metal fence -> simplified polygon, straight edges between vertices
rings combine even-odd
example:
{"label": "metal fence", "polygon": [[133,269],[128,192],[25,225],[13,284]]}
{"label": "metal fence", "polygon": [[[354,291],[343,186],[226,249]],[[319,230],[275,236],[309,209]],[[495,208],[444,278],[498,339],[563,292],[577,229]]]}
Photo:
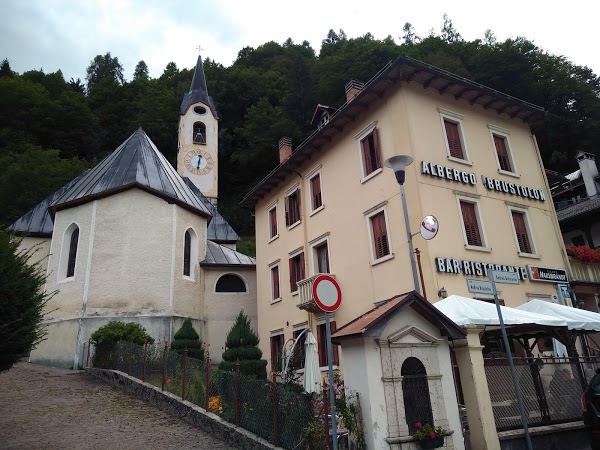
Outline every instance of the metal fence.
{"label": "metal fence", "polygon": [[[536,426],[582,420],[581,397],[585,385],[594,373],[595,368],[600,366],[600,359],[594,358],[513,358],[529,426]],[[521,428],[523,427],[507,358],[485,358],[485,368],[497,431]]]}
{"label": "metal fence", "polygon": [[310,395],[290,388],[290,386],[263,379],[257,379],[241,374],[237,364],[235,372],[222,371],[211,364],[209,358],[202,361],[169,350],[166,343],[140,345],[125,341],[120,341],[114,348],[106,350],[89,346],[86,364],[90,367],[118,370],[176,395],[218,415],[225,420],[249,431],[277,446],[288,449],[303,448],[302,433],[306,426],[313,420],[312,399]]}

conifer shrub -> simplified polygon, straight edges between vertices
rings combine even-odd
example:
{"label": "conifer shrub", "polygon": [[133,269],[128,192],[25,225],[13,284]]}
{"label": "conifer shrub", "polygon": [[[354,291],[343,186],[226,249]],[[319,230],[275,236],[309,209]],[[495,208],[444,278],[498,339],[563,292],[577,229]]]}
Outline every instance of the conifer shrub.
{"label": "conifer shrub", "polygon": [[189,358],[190,357],[200,360],[204,360],[205,351],[203,343],[201,342],[198,334],[195,330],[192,325],[191,319],[186,319],[179,330],[175,334],[170,348],[182,356],[187,348]]}
{"label": "conifer shrub", "polygon": [[219,365],[219,369],[229,371],[235,371],[236,360],[239,360],[241,373],[263,379],[267,377],[266,369],[267,361],[262,358],[262,351],[257,347],[260,341],[257,335],[251,327],[249,319],[242,310],[238,315],[234,324],[227,335],[226,342],[226,349],[222,356],[223,360]]}
{"label": "conifer shrub", "polygon": [[0,372],[10,369],[22,356],[26,356],[46,335],[45,328],[42,323],[44,307],[53,294],[44,292],[44,285],[46,277],[39,266],[28,264],[29,257],[37,250],[22,251],[18,249],[21,240],[7,232],[0,230]]}
{"label": "conifer shrub", "polygon": [[149,335],[144,327],[134,322],[111,321],[97,329],[90,337],[91,343],[95,344],[95,352],[93,361],[95,366],[101,366],[106,362],[109,357],[111,352],[117,345],[119,341],[126,342],[133,341],[136,345],[153,344],[155,340]]}

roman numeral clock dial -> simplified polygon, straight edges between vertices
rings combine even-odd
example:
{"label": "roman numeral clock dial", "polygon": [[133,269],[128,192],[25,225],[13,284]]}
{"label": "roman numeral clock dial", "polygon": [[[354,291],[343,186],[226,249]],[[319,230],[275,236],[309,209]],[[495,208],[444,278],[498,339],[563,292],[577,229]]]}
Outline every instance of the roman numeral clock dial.
{"label": "roman numeral clock dial", "polygon": [[188,171],[193,174],[198,175],[206,175],[213,169],[214,163],[213,159],[211,155],[201,150],[191,150],[186,153],[184,161],[185,166]]}

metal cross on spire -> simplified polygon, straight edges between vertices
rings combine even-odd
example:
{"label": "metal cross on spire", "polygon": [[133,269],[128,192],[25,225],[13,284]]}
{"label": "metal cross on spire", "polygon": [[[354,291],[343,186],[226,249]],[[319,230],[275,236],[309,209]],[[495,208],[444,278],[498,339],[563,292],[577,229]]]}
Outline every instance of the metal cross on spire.
{"label": "metal cross on spire", "polygon": [[197,48],[199,52],[200,54],[203,49],[200,44]]}

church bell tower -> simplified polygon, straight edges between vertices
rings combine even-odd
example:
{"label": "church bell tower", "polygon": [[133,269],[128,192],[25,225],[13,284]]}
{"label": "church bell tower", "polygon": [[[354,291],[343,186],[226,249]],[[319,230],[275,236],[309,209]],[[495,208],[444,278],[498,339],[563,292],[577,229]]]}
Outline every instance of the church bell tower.
{"label": "church bell tower", "polygon": [[180,111],[177,165],[177,171],[183,177],[188,177],[200,191],[205,196],[216,206],[218,195],[218,115],[212,99],[208,94],[202,60],[199,54],[190,90],[185,94],[181,104]]}

